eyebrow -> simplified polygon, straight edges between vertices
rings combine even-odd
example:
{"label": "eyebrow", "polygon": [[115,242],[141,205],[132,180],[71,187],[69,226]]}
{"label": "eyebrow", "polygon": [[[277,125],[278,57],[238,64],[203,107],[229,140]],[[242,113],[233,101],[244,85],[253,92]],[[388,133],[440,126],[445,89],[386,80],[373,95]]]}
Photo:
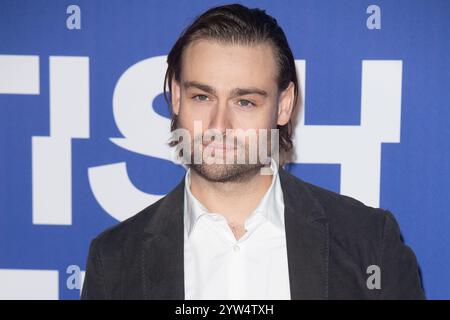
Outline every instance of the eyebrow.
{"label": "eyebrow", "polygon": [[[251,94],[257,94],[267,98],[268,94],[265,90],[253,87],[249,87],[251,88],[235,88],[231,90],[231,96],[234,97]],[[203,84],[199,82],[195,81],[184,81],[183,80],[182,85],[186,90],[190,88],[196,88],[216,96],[216,90],[212,87],[206,84]]]}

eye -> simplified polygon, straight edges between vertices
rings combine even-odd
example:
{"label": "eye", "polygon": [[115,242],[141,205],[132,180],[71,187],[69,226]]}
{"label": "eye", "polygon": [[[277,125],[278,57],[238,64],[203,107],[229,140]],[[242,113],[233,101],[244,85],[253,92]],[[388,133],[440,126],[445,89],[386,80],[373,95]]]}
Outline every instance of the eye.
{"label": "eye", "polygon": [[205,95],[203,95],[199,94],[201,95],[196,95],[191,98],[194,100],[196,100],[201,102],[204,101],[208,101],[209,98]]}
{"label": "eye", "polygon": [[243,104],[240,104],[240,106],[246,108],[250,108],[255,107],[255,104],[252,102],[248,100],[242,99],[240,100],[239,101],[239,102],[243,102]]}

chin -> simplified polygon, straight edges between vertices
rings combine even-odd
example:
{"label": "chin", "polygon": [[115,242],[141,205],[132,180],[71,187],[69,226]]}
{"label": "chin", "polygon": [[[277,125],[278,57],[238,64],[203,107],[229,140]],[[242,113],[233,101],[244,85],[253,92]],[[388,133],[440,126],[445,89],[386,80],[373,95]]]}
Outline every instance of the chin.
{"label": "chin", "polygon": [[263,166],[259,164],[191,164],[190,167],[199,175],[205,179],[211,182],[242,182],[249,179],[258,174],[260,169]]}

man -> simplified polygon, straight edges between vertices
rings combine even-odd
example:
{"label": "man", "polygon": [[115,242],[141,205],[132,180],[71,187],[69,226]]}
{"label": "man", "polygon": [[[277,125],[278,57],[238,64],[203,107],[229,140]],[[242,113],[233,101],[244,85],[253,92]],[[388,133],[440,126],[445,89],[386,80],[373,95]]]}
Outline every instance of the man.
{"label": "man", "polygon": [[[292,148],[290,119],[299,99],[298,84],[293,56],[283,32],[275,20],[263,11],[236,4],[213,8],[201,15],[185,30],[168,55],[168,66],[164,88],[169,84],[172,113],[172,144],[188,167],[185,178],[168,195],[131,218],[104,232],[91,242],[82,299],[424,299],[414,253],[402,243],[396,220],[390,212],[366,206],[357,200],[322,189],[290,175],[278,163],[278,148],[285,153]],[[259,152],[256,163],[249,160],[252,153],[250,136],[232,135],[236,130],[270,130],[270,134],[257,136],[258,150],[265,145],[270,153],[264,158]],[[237,157],[243,155],[246,161],[236,163]]]}

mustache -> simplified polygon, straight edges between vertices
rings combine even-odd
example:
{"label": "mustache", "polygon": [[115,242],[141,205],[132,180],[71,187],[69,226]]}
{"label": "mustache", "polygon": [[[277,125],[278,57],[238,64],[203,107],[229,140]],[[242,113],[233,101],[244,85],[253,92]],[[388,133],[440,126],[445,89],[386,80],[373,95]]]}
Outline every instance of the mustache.
{"label": "mustache", "polygon": [[227,137],[226,134],[223,135],[218,138],[217,139],[217,135],[209,137],[210,138],[203,136],[205,135],[201,134],[197,136],[195,136],[193,141],[195,145],[203,144],[203,146],[206,146],[214,142],[220,141],[224,144],[228,144],[230,139],[230,143],[235,147],[239,149],[245,147],[245,142],[244,142],[240,140],[235,136]]}

